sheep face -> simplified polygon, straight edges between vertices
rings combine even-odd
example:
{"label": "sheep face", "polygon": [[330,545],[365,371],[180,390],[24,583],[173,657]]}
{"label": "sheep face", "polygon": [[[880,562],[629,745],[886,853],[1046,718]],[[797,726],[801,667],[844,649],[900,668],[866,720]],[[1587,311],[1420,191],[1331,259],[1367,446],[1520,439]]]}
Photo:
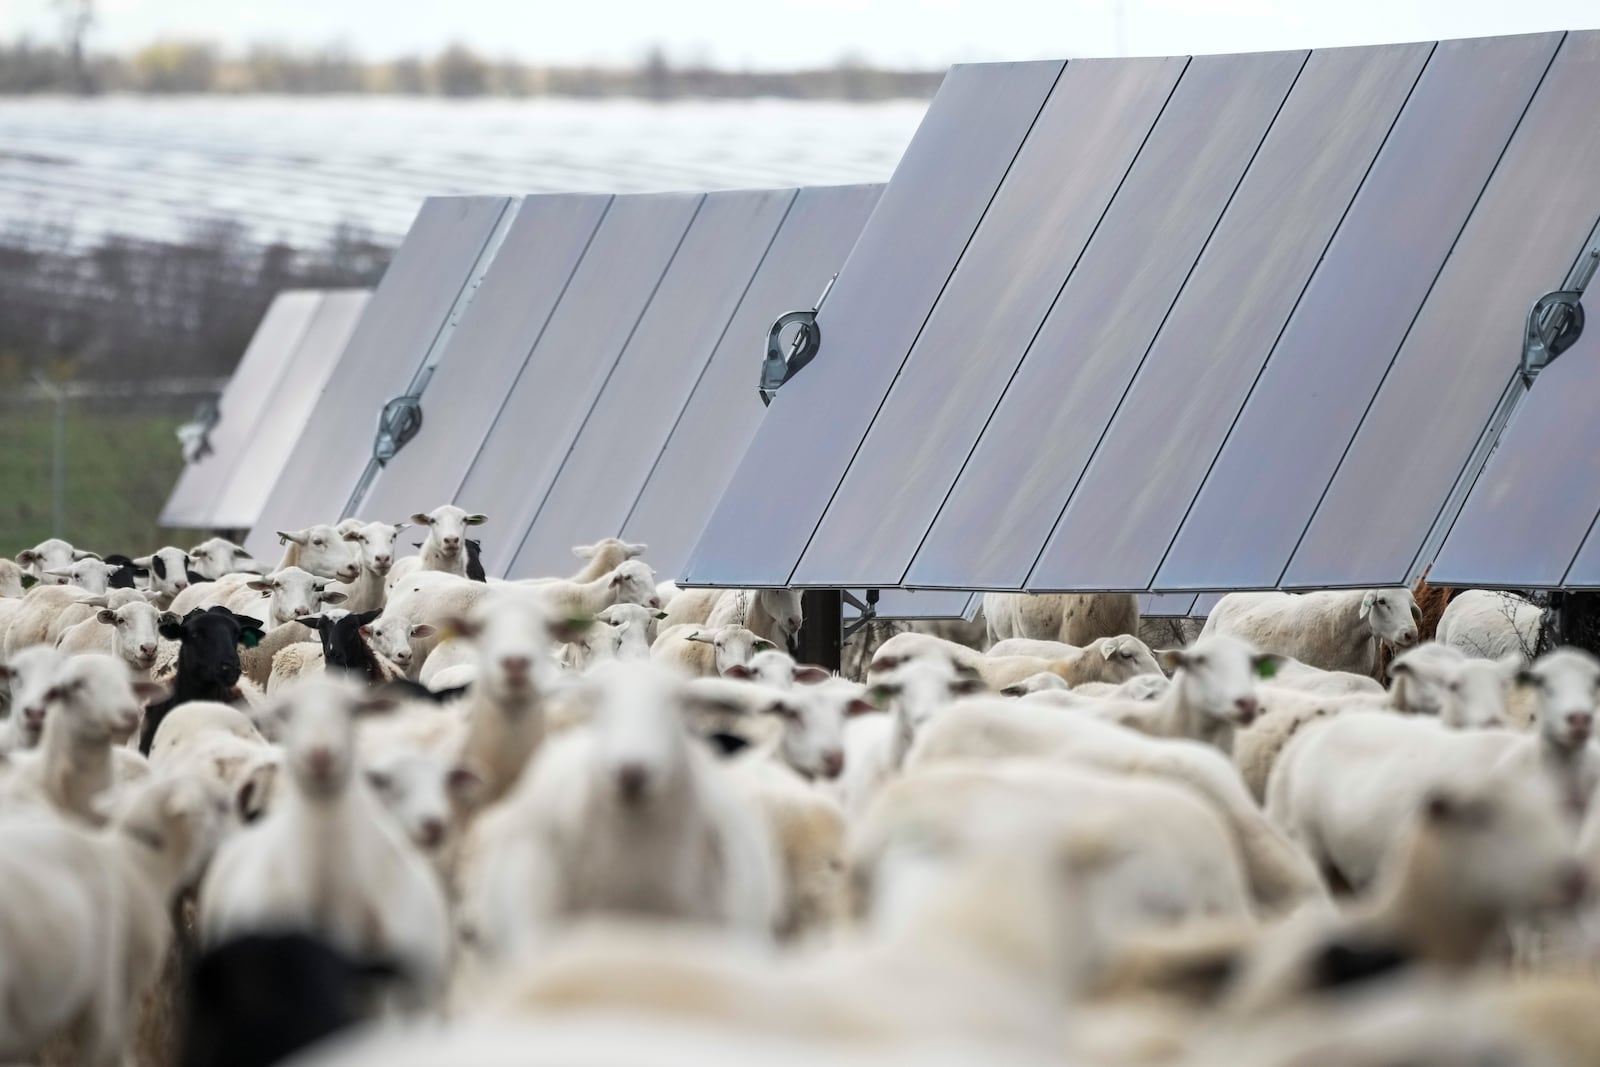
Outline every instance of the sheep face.
{"label": "sheep face", "polygon": [[1418,646],[1398,657],[1390,664],[1391,692],[1395,706],[1412,713],[1442,715],[1451,702],[1450,683],[1466,657],[1456,649],[1433,642]]}
{"label": "sheep face", "polygon": [[1170,680],[1160,672],[1153,674],[1143,674],[1123,682],[1117,689],[1118,696],[1136,700],[1154,700],[1164,695],[1171,685]]}
{"label": "sheep face", "polygon": [[[50,571],[69,568],[74,562],[93,557],[92,553],[78,550],[64,540],[52,538],[18,554],[15,561],[28,572],[38,578],[45,579]],[[50,579],[57,584],[66,584],[58,579]]]}
{"label": "sheep face", "polygon": [[97,614],[97,620],[102,624],[114,627],[116,652],[121,658],[136,670],[147,671],[154,665],[159,647],[159,627],[178,623],[176,615],[161,612],[148,602],[134,602],[115,609],[102,609]]}
{"label": "sheep face", "polygon": [[610,582],[615,594],[615,603],[640,605],[655,610],[660,610],[661,602],[656,590],[656,583],[653,571],[645,564],[636,560],[630,560],[621,564],[611,573]]}
{"label": "sheep face", "polygon": [[631,544],[616,538],[606,538],[594,544],[575,546],[572,549],[573,554],[580,559],[590,560],[604,553],[613,554],[622,561],[637,559],[648,547],[643,544]]}
{"label": "sheep face", "polygon": [[688,640],[712,645],[715,651],[715,666],[719,675],[728,675],[732,669],[747,667],[755,654],[764,651],[776,651],[775,646],[741,626],[729,625],[708,633],[699,630],[689,635]]}
{"label": "sheep face", "polygon": [[683,719],[693,699],[684,679],[657,664],[612,662],[599,665],[586,677],[592,693],[593,771],[597,796],[605,804],[627,810],[640,810],[684,787],[689,777],[689,740]]}
{"label": "sheep face", "polygon": [[366,780],[408,838],[425,854],[436,856],[448,846],[457,821],[457,798],[478,782],[471,772],[456,768],[440,754],[429,752],[399,752],[368,761],[365,770]]}
{"label": "sheep face", "polygon": [[797,665],[794,659],[785,652],[771,649],[754,653],[747,666],[735,666],[724,672],[726,676],[756,682],[767,687],[784,690],[792,688],[795,684],[810,685],[828,681],[833,677],[828,671],[818,667]]}
{"label": "sheep face", "polygon": [[307,679],[289,689],[276,704],[292,703],[292,710],[285,709],[284,741],[286,750],[285,763],[297,786],[304,795],[316,799],[326,799],[342,794],[352,778],[354,762],[354,717],[357,709],[359,690],[351,684],[324,676]]}
{"label": "sheep face", "polygon": [[328,580],[317,577],[298,567],[289,567],[278,571],[266,578],[248,582],[248,588],[259,591],[270,598],[269,618],[274,626],[316,614],[325,605],[336,605],[347,600],[346,593],[327,590]]}
{"label": "sheep face", "polygon": [[158,629],[162,637],[180,642],[178,674],[206,688],[227,688],[237,683],[242,672],[238,652],[240,643],[252,648],[264,636],[258,619],[238,615],[219,605],[209,609],[192,611],[179,622],[163,622]]}
{"label": "sheep face", "polygon": [[1162,652],[1162,662],[1174,670],[1172,685],[1177,688],[1183,705],[1207,717],[1241,726],[1251,724],[1259,709],[1255,686],[1259,676],[1270,673],[1281,657],[1268,653],[1260,653],[1248,644],[1230,637],[1218,635],[1201,639],[1187,649]]}
{"label": "sheep face", "polygon": [[764,609],[779,627],[788,643],[793,644],[803,624],[802,599],[802,591],[790,589],[762,589],[756,594]]}
{"label": "sheep face", "polygon": [[60,718],[60,728],[69,730],[75,737],[88,741],[125,742],[139,726],[145,702],[164,696],[164,688],[153,683],[134,680],[122,660],[99,654],[86,654],[70,658],[58,668],[47,696],[47,719]]}
{"label": "sheep face", "polygon": [[66,583],[76,586],[95,596],[102,596],[108,593],[112,576],[124,568],[119,564],[109,564],[97,559],[91,558],[77,561],[65,568],[57,568],[46,572],[48,577],[64,579]]}
{"label": "sheep face", "polygon": [[1118,684],[1142,675],[1161,676],[1161,670],[1152,651],[1139,639],[1128,634],[1101,639],[1095,647],[1106,663],[1103,680]]}
{"label": "sheep face", "polygon": [[427,526],[430,532],[428,539],[437,553],[446,558],[458,557],[464,549],[465,532],[468,527],[484,524],[487,520],[486,516],[479,514],[470,514],[458,507],[446,504],[436,508],[432,512],[414,514],[411,520],[421,526]]}
{"label": "sheep face", "polygon": [[588,620],[555,619],[540,596],[508,591],[480,602],[468,619],[450,619],[447,628],[472,642],[479,660],[478,684],[491,699],[505,706],[524,704],[539,693],[541,687],[549,684],[553,661],[550,654],[556,641],[571,641],[588,631]]}
{"label": "sheep face", "polygon": [[1424,802],[1417,829],[1432,845],[1437,859],[1451,875],[1451,896],[1463,907],[1481,909],[1486,913],[1524,916],[1577,906],[1587,892],[1587,880],[1554,787],[1541,776],[1516,776],[1500,773],[1478,782],[1453,784],[1432,791]]}
{"label": "sheep face", "polygon": [[1417,643],[1421,612],[1410,590],[1402,588],[1368,590],[1364,595],[1359,610],[1359,617],[1364,620],[1374,637],[1400,648],[1409,648]]}
{"label": "sheep face", "polygon": [[14,727],[24,749],[36,747],[43,730],[50,692],[58,669],[65,661],[65,657],[52,647],[40,645],[21,650],[0,666],[0,681],[9,684]]}
{"label": "sheep face", "polygon": [[200,577],[209,581],[215,581],[230,573],[245,572],[259,572],[263,569],[243,548],[221,538],[212,538],[190,549],[188,554],[191,568]]}
{"label": "sheep face", "polygon": [[148,556],[132,560],[134,566],[148,571],[151,592],[170,599],[189,587],[189,576],[192,562],[188,554],[177,548],[165,547]]}
{"label": "sheep face", "polygon": [[844,768],[844,731],[847,718],[877,710],[875,705],[866,698],[864,687],[841,679],[826,683],[795,688],[781,694],[764,709],[767,713],[775,715],[783,722],[780,750],[784,761],[792,768],[808,778],[837,778]]}
{"label": "sheep face", "polygon": [[378,653],[404,670],[408,670],[417,656],[413,642],[427,640],[438,632],[432,624],[420,623],[414,624],[402,616],[384,614],[362,628],[361,633]]}
{"label": "sheep face", "polygon": [[410,527],[408,523],[393,524],[374,522],[365,524],[356,524],[343,532],[344,538],[356,546],[360,554],[363,567],[368,571],[380,577],[387,575],[392,567],[395,554],[395,542],[399,533]]}
{"label": "sheep face", "polygon": [[[650,652],[650,626],[666,617],[666,613],[657,609],[635,604],[617,604],[602,610],[597,617],[613,633],[606,643],[611,647],[612,658],[631,659],[647,659]],[[597,628],[591,628],[591,634]]]}
{"label": "sheep face", "polygon": [[1514,655],[1499,661],[1472,659],[1463,660],[1448,671],[1444,704],[1440,712],[1441,721],[1446,725],[1461,729],[1483,729],[1507,726],[1506,704],[1510,686],[1522,664],[1521,655]]}
{"label": "sheep face", "polygon": [[896,717],[898,727],[908,741],[936,715],[954,700],[985,691],[984,683],[975,673],[956,666],[941,656],[911,659],[873,677],[870,693],[877,704],[889,707]]}
{"label": "sheep face", "polygon": [[277,531],[281,543],[293,543],[299,546],[297,567],[317,577],[345,582],[353,582],[359,577],[361,569],[360,555],[354,544],[347,542],[334,526],[322,524],[297,531]]}
{"label": "sheep face", "polygon": [[1517,674],[1517,682],[1535,687],[1538,728],[1547,741],[1562,747],[1577,749],[1588,743],[1593,733],[1597,696],[1600,691],[1600,663],[1588,654],[1577,649],[1563,648],[1548,654]]}

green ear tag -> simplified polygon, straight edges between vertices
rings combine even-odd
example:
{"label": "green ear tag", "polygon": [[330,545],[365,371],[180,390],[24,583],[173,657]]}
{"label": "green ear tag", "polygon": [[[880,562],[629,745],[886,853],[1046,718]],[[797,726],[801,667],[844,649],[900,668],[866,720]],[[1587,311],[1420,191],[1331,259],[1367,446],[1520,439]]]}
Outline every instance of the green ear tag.
{"label": "green ear tag", "polygon": [[29,589],[38,583],[39,579],[31,574],[23,574],[20,579],[23,590]]}
{"label": "green ear tag", "polygon": [[241,630],[240,643],[245,649],[254,649],[260,644],[263,634],[259,630],[252,629]]}
{"label": "green ear tag", "polygon": [[1268,679],[1274,677],[1277,672],[1277,663],[1272,660],[1261,660],[1256,665],[1256,672],[1261,679]]}

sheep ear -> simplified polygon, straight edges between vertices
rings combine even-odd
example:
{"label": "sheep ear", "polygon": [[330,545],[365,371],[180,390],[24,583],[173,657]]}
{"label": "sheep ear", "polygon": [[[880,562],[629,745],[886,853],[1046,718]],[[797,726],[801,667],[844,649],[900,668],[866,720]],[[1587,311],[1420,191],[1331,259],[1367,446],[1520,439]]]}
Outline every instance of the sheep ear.
{"label": "sheep ear", "polygon": [[591,559],[596,555],[596,550],[594,546],[579,545],[572,548],[573,555],[581,559]]}
{"label": "sheep ear", "polygon": [[1269,679],[1275,676],[1281,664],[1282,657],[1272,653],[1259,653],[1252,656],[1252,664],[1258,677],[1262,679]]}
{"label": "sheep ear", "polygon": [[732,678],[740,680],[750,680],[755,676],[753,671],[746,665],[741,665],[737,664],[730,667],[722,673],[723,677]]}
{"label": "sheep ear", "polygon": [[1165,649],[1157,652],[1156,657],[1160,666],[1169,671],[1174,671],[1187,665],[1189,657],[1186,651],[1181,649]]}
{"label": "sheep ear", "polygon": [[435,636],[440,633],[440,629],[430,624],[420,623],[412,626],[409,632],[409,637],[417,639],[427,639]]}
{"label": "sheep ear", "polygon": [[686,636],[686,640],[697,643],[711,644],[715,644],[715,639],[705,635],[698,630]]}
{"label": "sheep ear", "polygon": [[905,661],[904,657],[886,656],[881,656],[874,659],[869,665],[869,671],[876,672],[892,671],[897,668]]}
{"label": "sheep ear", "polygon": [[853,717],[864,714],[878,711],[880,709],[873,702],[858,696],[850,701],[845,710],[846,717]]}
{"label": "sheep ear", "polygon": [[1489,817],[1489,806],[1485,800],[1461,799],[1442,789],[1436,789],[1428,794],[1424,802],[1424,811],[1428,820],[1437,825],[1450,825],[1460,827],[1469,827],[1481,826]]}
{"label": "sheep ear", "polygon": [[446,780],[447,791],[458,801],[471,802],[478,798],[485,785],[483,778],[469,767],[457,765],[448,772]]}
{"label": "sheep ear", "polygon": [[312,615],[300,617],[290,620],[311,629],[319,629],[323,620],[321,616]]}
{"label": "sheep ear", "polygon": [[[184,634],[181,621],[171,614],[163,617],[163,621],[158,623],[158,632],[160,636],[169,640],[181,640]],[[172,621],[164,621],[168,618]]]}
{"label": "sheep ear", "polygon": [[45,572],[48,576],[69,579],[72,577],[72,571],[69,569],[50,569]]}
{"label": "sheep ear", "polygon": [[345,602],[348,598],[347,594],[335,591],[333,592],[323,592],[320,599],[326,604],[336,605]]}
{"label": "sheep ear", "polygon": [[826,682],[832,678],[831,672],[817,666],[800,666],[795,668],[792,677],[796,683],[808,685]]}
{"label": "sheep ear", "polygon": [[1362,598],[1358,617],[1362,619],[1367,618],[1371,611],[1373,604],[1373,596],[1369,593]]}
{"label": "sheep ear", "polygon": [[175,613],[169,612],[162,612],[158,617],[158,628],[170,625],[177,626],[182,622]]}
{"label": "sheep ear", "polygon": [[83,605],[98,608],[108,607],[108,599],[106,595],[97,595],[84,598],[77,602]]}
{"label": "sheep ear", "polygon": [[133,690],[141,703],[148,703],[164,699],[169,695],[169,691],[165,685],[156,682],[144,680],[138,680],[133,683]]}
{"label": "sheep ear", "polygon": [[1013,697],[1020,697],[1028,694],[1029,691],[1023,683],[1017,683],[1012,685],[1007,686],[1000,691],[1001,695]]}
{"label": "sheep ear", "polygon": [[769,641],[761,640],[757,640],[753,645],[755,652],[777,651],[777,646]]}
{"label": "sheep ear", "polygon": [[351,530],[342,535],[343,541],[355,542],[360,540],[363,534],[358,530]]}
{"label": "sheep ear", "polygon": [[41,558],[40,554],[34,550],[30,549],[19,552],[15,558],[17,563],[23,566],[31,565],[39,561]]}
{"label": "sheep ear", "polygon": [[309,539],[309,535],[304,531],[287,532],[285,531],[276,531],[280,544],[285,544],[291,542],[302,545],[308,544]]}
{"label": "sheep ear", "polygon": [[624,575],[617,573],[613,575],[610,584],[613,587],[618,587],[624,582]]}
{"label": "sheep ear", "polygon": [[487,516],[480,514],[471,514],[466,516],[464,521],[466,525],[473,526],[485,524],[488,520]]}
{"label": "sheep ear", "polygon": [[101,609],[95,616],[97,620],[101,623],[109,625],[115,625],[118,620],[115,612],[108,609]]}
{"label": "sheep ear", "polygon": [[952,683],[949,688],[951,692],[964,695],[975,695],[986,691],[987,687],[981,678],[962,678]]}
{"label": "sheep ear", "polygon": [[1408,661],[1402,659],[1392,662],[1389,667],[1388,671],[1391,677],[1397,676],[1408,677],[1413,677],[1415,672],[1412,664]]}
{"label": "sheep ear", "polygon": [[154,556],[146,556],[130,560],[130,562],[135,568],[147,569],[153,566]]}
{"label": "sheep ear", "polygon": [[624,546],[631,558],[636,558],[646,552],[649,545],[643,544],[629,543],[625,543]]}
{"label": "sheep ear", "polygon": [[1539,685],[1540,681],[1539,677],[1531,668],[1523,667],[1517,671],[1513,677],[1515,684],[1522,686],[1534,687]]}
{"label": "sheep ear", "polygon": [[246,583],[247,588],[252,590],[270,593],[274,587],[272,581],[263,579],[264,580],[254,580]]}
{"label": "sheep ear", "polygon": [[253,649],[259,646],[265,635],[263,630],[255,627],[241,629],[238,643],[246,649]]}
{"label": "sheep ear", "polygon": [[94,559],[98,560],[102,558],[99,554],[81,549],[73,549],[73,561],[81,561],[89,559]]}
{"label": "sheep ear", "polygon": [[1411,614],[1415,622],[1420,625],[1423,620],[1422,613],[1420,607],[1413,602],[1410,607]]}

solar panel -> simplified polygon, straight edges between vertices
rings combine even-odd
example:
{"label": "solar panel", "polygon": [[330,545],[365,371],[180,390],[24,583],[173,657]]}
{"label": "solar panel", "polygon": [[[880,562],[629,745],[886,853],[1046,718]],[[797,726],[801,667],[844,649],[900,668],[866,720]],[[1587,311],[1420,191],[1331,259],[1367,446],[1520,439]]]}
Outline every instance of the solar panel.
{"label": "solar panel", "polygon": [[256,524],[275,481],[284,471],[298,439],[305,431],[314,407],[323,388],[358,325],[370,296],[366,291],[326,292],[316,309],[290,359],[286,372],[269,392],[261,414],[250,431],[249,440],[234,467],[213,496],[211,528],[246,531]]}
{"label": "solar panel", "polygon": [[1450,586],[1496,586],[1520,588],[1559,588],[1567,583],[1569,569],[1588,575],[1584,585],[1596,584],[1592,554],[1573,568],[1600,512],[1600,421],[1595,418],[1595,398],[1600,395],[1600,342],[1590,333],[1539,374],[1471,492],[1429,574],[1430,584]]}
{"label": "solar panel", "polygon": [[[618,534],[679,414],[717,346],[797,193],[793,190],[708,193],[682,243],[594,403],[583,420],[542,500],[537,504],[506,575],[516,578],[562,574],[575,567],[570,547]],[[503,528],[499,533],[516,542],[516,528]],[[753,355],[745,367],[747,383],[756,364]],[[758,352],[751,336],[749,352]]]}
{"label": "solar panel", "polygon": [[537,342],[495,414],[498,395],[490,397],[482,418],[491,425],[456,494],[457,504],[489,515],[481,561],[491,575],[505,575],[526,529],[539,508],[587,414],[621,354],[680,245],[704,197],[698,194],[650,194],[615,198]]}
{"label": "solar panel", "polygon": [[848,254],[884,188],[877,185],[807,188],[798,192],[772,244],[688,400],[671,429],[619,533],[625,540],[649,545],[648,560],[665,577],[679,574],[697,537],[766,413],[755,388],[763,334],[782,313],[811,306]]}
{"label": "solar panel", "polygon": [[549,195],[525,197],[482,283],[463,316],[427,388],[423,424],[415,439],[385,467],[356,511],[367,518],[393,522],[453,499],[492,422],[492,415],[517,378],[595,234],[612,198],[599,195]]}
{"label": "solar panel", "polygon": [[[882,621],[905,621],[971,619],[981,603],[981,596],[963,591],[914,591],[890,589],[880,591],[880,598],[875,607],[875,618]],[[844,608],[844,616],[847,620],[859,617],[859,612],[847,602]],[[856,590],[854,595],[865,603],[864,590]]]}
{"label": "solar panel", "polygon": [[951,70],[847,263],[819,317],[824,352],[778,394],[685,569],[685,580],[741,586],[786,585],[822,511],[982,215],[1062,69],[1062,62],[957,66]]}
{"label": "solar panel", "polygon": [[1190,616],[1198,597],[1194,594],[1143,594],[1139,599],[1140,614],[1142,618],[1184,618]]}
{"label": "solar panel", "polygon": [[386,271],[356,331],[334,369],[281,475],[277,480],[246,545],[257,555],[268,559],[276,544],[275,532],[338,519],[351,491],[369,462],[376,414],[389,399],[403,393],[421,368],[449,316],[483,264],[479,262],[511,201],[504,197],[446,197],[427,200]]}
{"label": "solar panel", "polygon": [[1156,577],[1159,588],[1274,588],[1318,500],[1546,70],[1562,35],[1552,34],[1440,42],[1235,424]]}
{"label": "solar panel", "polygon": [[1300,71],[1307,52],[1201,57],[1191,60],[1119,192],[1021,364],[911,564],[905,584],[920,587],[1021,589],[1064,503],[1089,460],[1122,395]]}
{"label": "solar panel", "polygon": [[1418,555],[1516,367],[1525,311],[1542,292],[1561,284],[1600,213],[1600,125],[1591,120],[1600,94],[1600,32],[1569,33],[1355,437],[1289,565],[1283,584],[1296,587],[1411,584],[1422,568]]}
{"label": "solar panel", "polygon": [[1029,590],[1147,589],[1217,451],[1426,62],[1431,44],[1316,51],[1307,62],[1129,388],[1027,582]]}
{"label": "solar panel", "polygon": [[271,302],[221,395],[218,406],[219,418],[209,435],[210,453],[186,465],[163,509],[160,522],[165,527],[212,528],[212,502],[249,442],[252,430],[263,412],[268,394],[284,373],[304,330],[322,300],[322,291],[297,290],[281,292]]}
{"label": "solar panel", "polygon": [[918,545],[1016,367],[1122,181],[1183,70],[1182,58],[1130,61],[1073,61],[1066,67],[973,236],[823,518],[792,577],[796,585],[831,585],[841,578],[885,586],[898,585]]}

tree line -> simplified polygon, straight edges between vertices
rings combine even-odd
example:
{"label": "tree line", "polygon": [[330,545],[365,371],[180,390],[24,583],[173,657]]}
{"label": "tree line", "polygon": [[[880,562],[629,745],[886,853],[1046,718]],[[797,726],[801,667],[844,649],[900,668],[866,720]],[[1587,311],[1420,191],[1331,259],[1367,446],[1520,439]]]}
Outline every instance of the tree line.
{"label": "tree line", "polygon": [[372,287],[380,278],[393,250],[356,226],[339,226],[321,248],[298,249],[285,244],[259,244],[243,226],[225,219],[193,223],[184,240],[163,243],[110,235],[91,243],[80,241],[68,226],[18,223],[0,236],[0,393],[35,379],[117,381],[187,378],[228,377],[275,294],[286,288]]}
{"label": "tree line", "polygon": [[847,57],[824,69],[788,71],[729,71],[695,63],[675,64],[658,48],[633,67],[550,67],[484,56],[461,44],[453,44],[430,56],[409,56],[381,62],[364,61],[340,46],[304,50],[259,44],[235,55],[204,41],[161,41],[127,54],[88,54],[79,42],[61,47],[22,40],[0,45],[0,95],[115,92],[148,93],[270,93],[293,94],[371,93],[455,97],[507,96],[632,97],[649,99],[782,97],[804,99],[876,100],[932,96],[944,72],[886,70]]}

